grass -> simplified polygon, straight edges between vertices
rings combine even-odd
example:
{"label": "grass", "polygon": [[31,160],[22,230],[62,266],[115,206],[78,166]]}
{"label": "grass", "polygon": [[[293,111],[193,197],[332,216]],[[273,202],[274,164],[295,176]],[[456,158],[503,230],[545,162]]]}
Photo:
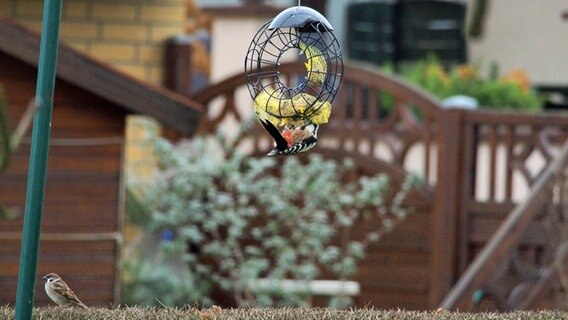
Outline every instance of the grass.
{"label": "grass", "polygon": [[[508,313],[465,313],[444,311],[440,312],[426,312],[395,310],[380,310],[366,309],[350,310],[281,308],[283,309],[206,309],[202,310],[193,308],[149,308],[133,307],[114,309],[94,308],[84,309],[67,309],[55,307],[36,308],[33,315],[33,319],[50,320],[64,320],[68,319],[79,320],[83,319],[94,320],[134,320],[143,319],[154,320],[185,319],[208,320],[271,319],[276,320],[283,319],[290,320],[299,319],[314,320],[327,319],[332,320],[336,319],[347,320],[363,319],[380,320],[409,320],[413,319],[440,320],[468,319],[473,320],[498,319],[525,320],[540,319],[545,320],[568,319],[568,313],[557,311],[539,311],[535,312],[523,311]],[[10,306],[0,307],[0,319],[14,319],[14,310]]]}

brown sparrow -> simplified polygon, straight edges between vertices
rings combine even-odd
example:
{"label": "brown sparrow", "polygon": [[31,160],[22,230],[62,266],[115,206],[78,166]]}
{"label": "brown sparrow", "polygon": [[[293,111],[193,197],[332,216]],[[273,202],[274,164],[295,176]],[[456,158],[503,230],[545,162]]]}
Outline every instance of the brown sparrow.
{"label": "brown sparrow", "polygon": [[53,273],[49,273],[43,277],[45,284],[45,290],[47,294],[56,304],[60,306],[67,307],[78,306],[84,308],[88,307],[80,301],[74,293],[69,287],[57,274]]}

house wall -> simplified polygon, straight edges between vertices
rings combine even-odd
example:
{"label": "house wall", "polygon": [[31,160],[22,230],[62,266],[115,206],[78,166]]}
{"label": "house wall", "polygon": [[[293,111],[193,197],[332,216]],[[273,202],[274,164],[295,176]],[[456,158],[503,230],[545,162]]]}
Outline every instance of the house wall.
{"label": "house wall", "polygon": [[565,62],[568,52],[568,20],[565,16],[568,11],[567,3],[563,0],[536,1],[532,0],[518,0],[513,2],[507,1],[489,1],[483,38],[477,39],[469,39],[470,60],[474,62],[481,61],[486,65],[496,62],[503,73],[514,69],[521,68],[528,72],[530,80],[537,84],[549,84],[566,86],[566,74],[568,74],[568,66]]}
{"label": "house wall", "polygon": [[[83,52],[109,63],[115,67],[133,76],[150,82],[159,85],[163,83],[163,43],[168,38],[184,32],[185,20],[185,0],[149,0],[145,1],[131,0],[65,0],[63,4],[61,26],[61,39],[71,46]],[[43,0],[2,0],[0,4],[0,15],[9,17],[35,30],[40,30],[43,6]]]}
{"label": "house wall", "polygon": [[[123,140],[126,110],[114,105],[68,83],[58,80],[56,86],[52,124],[52,135],[48,163],[38,270],[41,275],[53,272],[60,274],[87,305],[106,306],[119,302],[120,293],[118,260],[120,254],[122,209],[122,172]],[[13,156],[7,171],[0,174],[0,203],[20,214],[15,220],[0,220],[0,301],[0,305],[15,303],[16,288],[24,209],[30,145],[28,140],[24,138],[24,142]],[[5,89],[9,107],[8,112],[13,127],[18,122],[35,90],[35,80],[38,69],[0,52],[0,81]],[[52,304],[43,289],[43,283],[39,278],[36,284],[36,301],[39,306]]]}
{"label": "house wall", "polygon": [[[211,33],[211,51],[210,55],[211,67],[210,78],[212,83],[216,83],[236,74],[244,72],[244,63],[248,48],[255,35],[262,26],[280,12],[279,10],[266,10],[261,12],[251,13],[246,8],[240,7],[208,7],[203,9],[205,13],[212,16]],[[252,107],[252,100],[249,93],[245,88],[241,88],[235,93],[236,105],[240,106],[239,112],[245,119],[253,116]],[[239,123],[234,121],[224,121],[222,126],[224,130],[237,130]],[[217,101],[217,103],[211,104],[208,108],[209,114],[217,114],[222,106],[222,101]],[[236,33],[232,30],[240,30]]]}
{"label": "house wall", "polygon": [[273,18],[281,11],[277,9],[268,9],[258,12],[250,12],[246,7],[221,7],[203,7],[202,10],[208,15],[212,16],[211,31],[211,51],[210,55],[211,67],[210,77],[211,83],[216,83],[238,73],[242,72],[244,68],[244,61],[250,44],[257,32],[265,23]]}

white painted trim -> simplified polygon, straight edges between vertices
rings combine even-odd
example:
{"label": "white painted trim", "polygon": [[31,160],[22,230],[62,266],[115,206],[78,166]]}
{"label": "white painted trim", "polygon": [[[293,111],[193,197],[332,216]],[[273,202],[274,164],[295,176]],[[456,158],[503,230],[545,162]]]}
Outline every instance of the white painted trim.
{"label": "white painted trim", "polygon": [[314,295],[325,296],[334,296],[339,295],[352,296],[356,296],[360,294],[360,283],[353,281],[327,280],[314,280],[310,281],[298,280],[288,280],[258,279],[248,285],[254,291],[273,291],[280,290],[287,293],[298,293],[307,292]]}

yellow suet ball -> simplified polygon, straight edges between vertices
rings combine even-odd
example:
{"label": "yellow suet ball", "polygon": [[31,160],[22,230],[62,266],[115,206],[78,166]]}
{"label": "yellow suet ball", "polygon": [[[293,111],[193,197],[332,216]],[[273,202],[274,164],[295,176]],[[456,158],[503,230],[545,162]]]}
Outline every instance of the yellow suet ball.
{"label": "yellow suet ball", "polygon": [[325,82],[327,70],[327,63],[324,55],[317,47],[313,46],[309,46],[300,41],[299,46],[303,53],[305,54],[306,58],[305,66],[307,71],[307,75],[308,83],[312,85],[321,85]]}

